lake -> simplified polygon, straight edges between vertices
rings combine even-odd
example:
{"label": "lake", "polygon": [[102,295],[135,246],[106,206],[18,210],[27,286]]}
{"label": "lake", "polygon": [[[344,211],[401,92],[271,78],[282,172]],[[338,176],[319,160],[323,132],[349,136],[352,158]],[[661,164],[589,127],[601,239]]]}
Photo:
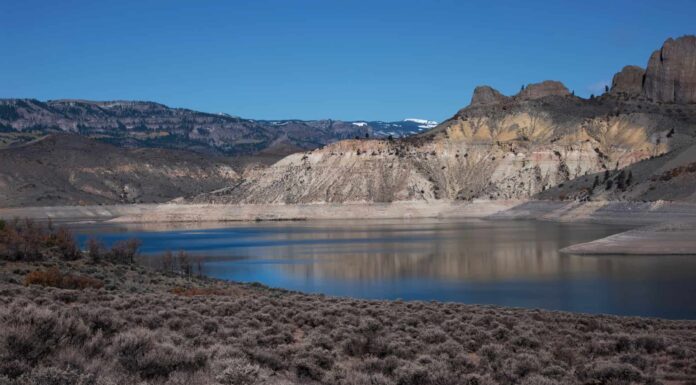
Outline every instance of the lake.
{"label": "lake", "polygon": [[142,262],[157,267],[160,263],[158,255],[167,250],[183,250],[195,256],[203,274],[212,277],[241,282],[259,282],[269,286],[312,293],[375,299],[431,300],[585,312],[672,318],[696,318],[696,256],[581,256],[560,254],[558,250],[571,244],[588,241],[626,230],[626,226],[587,224],[571,224],[537,221],[508,221],[415,219],[409,220],[258,222],[175,224],[83,225],[75,227],[80,243],[94,236],[108,245],[121,239],[136,238],[142,240]]}

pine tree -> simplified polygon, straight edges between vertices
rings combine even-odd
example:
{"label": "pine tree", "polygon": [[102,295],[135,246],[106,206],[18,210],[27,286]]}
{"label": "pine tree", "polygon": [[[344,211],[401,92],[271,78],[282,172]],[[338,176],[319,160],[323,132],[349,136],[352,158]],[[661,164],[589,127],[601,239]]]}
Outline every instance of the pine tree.
{"label": "pine tree", "polygon": [[626,175],[624,169],[623,171],[622,169],[617,178],[617,188],[623,191],[625,190],[625,183]]}

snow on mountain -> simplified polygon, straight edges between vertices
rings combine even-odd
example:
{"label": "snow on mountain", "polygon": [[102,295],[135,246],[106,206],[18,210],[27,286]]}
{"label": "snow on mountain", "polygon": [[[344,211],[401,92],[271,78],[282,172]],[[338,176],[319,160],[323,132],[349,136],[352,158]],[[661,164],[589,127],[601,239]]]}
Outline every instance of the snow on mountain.
{"label": "snow on mountain", "polygon": [[424,119],[410,118],[406,118],[408,119],[404,119],[404,121],[412,122],[424,125],[437,125],[438,123],[437,121],[433,121]]}
{"label": "snow on mountain", "polygon": [[418,128],[428,129],[436,127],[438,123],[439,122],[430,120],[414,118],[408,118],[403,120],[406,122],[410,122],[418,124]]}

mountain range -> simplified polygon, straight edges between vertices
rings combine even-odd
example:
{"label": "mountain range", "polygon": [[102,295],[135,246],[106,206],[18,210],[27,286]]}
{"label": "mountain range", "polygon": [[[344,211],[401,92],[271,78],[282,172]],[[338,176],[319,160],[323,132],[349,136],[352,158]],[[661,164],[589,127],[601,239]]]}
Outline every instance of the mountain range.
{"label": "mountain range", "polygon": [[44,102],[33,99],[1,99],[0,104],[0,146],[7,146],[33,140],[44,135],[54,133],[74,133],[122,147],[145,147],[183,149],[191,151],[230,156],[242,156],[257,155],[274,160],[294,152],[317,148],[342,139],[372,137],[382,138],[412,135],[433,127],[437,122],[420,119],[408,119],[392,122],[373,121],[305,120],[262,120],[246,119],[221,113],[215,114],[170,107],[155,102],[121,101],[55,100]]}

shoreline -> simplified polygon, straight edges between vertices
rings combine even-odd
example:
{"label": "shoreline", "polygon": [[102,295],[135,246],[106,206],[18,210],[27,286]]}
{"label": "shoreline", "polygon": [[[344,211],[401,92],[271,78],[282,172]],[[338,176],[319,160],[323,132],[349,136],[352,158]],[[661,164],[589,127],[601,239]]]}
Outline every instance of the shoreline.
{"label": "shoreline", "polygon": [[587,202],[536,201],[520,200],[477,200],[470,202],[448,201],[401,201],[389,203],[367,203],[361,202],[339,203],[291,204],[182,204],[178,203],[90,206],[65,206],[41,207],[0,208],[0,218],[24,217],[41,221],[87,223],[92,222],[115,223],[189,223],[247,221],[280,221],[380,219],[424,219],[429,218],[446,219],[469,218],[496,220],[539,220],[546,221],[634,225],[635,229],[585,243],[572,245],[561,250],[564,254],[598,254],[654,255],[696,254],[696,204],[680,202],[629,202],[621,201]]}
{"label": "shoreline", "polygon": [[98,221],[142,223],[155,222],[211,222],[242,221],[283,221],[325,219],[404,219],[437,218],[533,219],[546,221],[621,224],[644,226],[667,222],[696,223],[696,203],[656,201],[650,202],[606,201],[578,202],[531,200],[475,200],[470,202],[440,200],[436,201],[400,201],[385,203],[357,202],[335,203],[282,204],[189,204],[175,203],[74,206],[44,206],[0,208],[0,218],[24,217],[36,220],[47,220],[72,222],[87,221]]}

